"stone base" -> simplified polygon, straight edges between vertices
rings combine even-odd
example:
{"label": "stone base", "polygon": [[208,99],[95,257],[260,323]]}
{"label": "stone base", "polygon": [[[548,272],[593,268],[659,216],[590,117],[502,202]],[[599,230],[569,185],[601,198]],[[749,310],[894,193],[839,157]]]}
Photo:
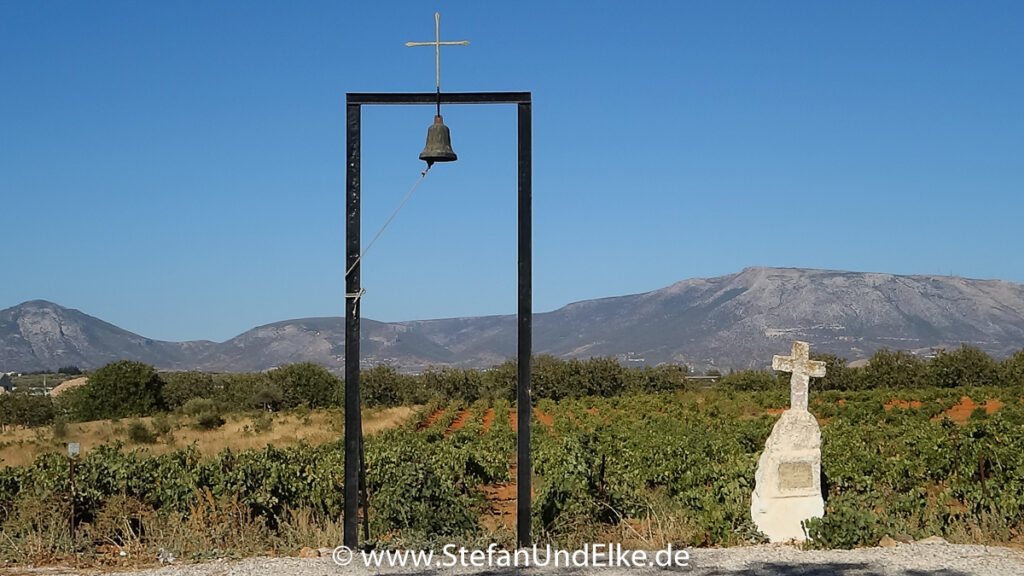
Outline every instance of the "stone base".
{"label": "stone base", "polygon": [[755,492],[752,498],[751,512],[753,521],[760,531],[766,535],[772,543],[796,541],[800,543],[808,539],[801,525],[802,520],[822,517],[824,513],[823,500],[821,496],[817,496],[760,500]]}
{"label": "stone base", "polygon": [[756,526],[773,542],[803,541],[807,539],[800,522],[811,518],[824,516],[824,507],[820,483],[820,431],[815,417],[805,410],[786,410],[776,424],[760,457],[755,480],[755,488],[751,501],[751,517]]}

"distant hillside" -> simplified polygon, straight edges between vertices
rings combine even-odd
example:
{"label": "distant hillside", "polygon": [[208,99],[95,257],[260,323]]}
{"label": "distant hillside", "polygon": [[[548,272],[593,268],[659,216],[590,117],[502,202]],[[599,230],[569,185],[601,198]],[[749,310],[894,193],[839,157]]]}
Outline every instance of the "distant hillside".
{"label": "distant hillside", "polygon": [[0,311],[0,370],[24,372],[59,368],[65,366],[77,366],[84,369],[91,369],[119,359],[134,359],[167,369],[178,369],[193,365],[196,359],[217,345],[210,341],[168,342],[152,340],[127,331],[76,310],[65,308],[47,301],[34,300]]}
{"label": "distant hillside", "polygon": [[[628,364],[684,363],[699,369],[757,368],[768,365],[773,354],[785,352],[795,338],[810,341],[815,351],[832,353],[853,360],[866,358],[882,347],[927,353],[934,347],[954,347],[967,342],[999,358],[1024,347],[1024,285],[996,280],[977,280],[938,276],[913,276],[800,269],[748,268],[736,274],[712,278],[687,280],[647,293],[579,302],[534,317],[534,352],[564,357],[614,356]],[[205,341],[178,343],[149,340],[82,313],[42,301],[32,301],[0,312],[0,369],[25,371],[71,365],[92,369],[118,358],[137,359],[165,369],[197,369],[225,371],[257,371],[281,364],[310,360],[340,372],[344,358],[344,318],[314,318],[285,321],[258,327],[221,344]],[[363,319],[363,365],[390,363],[403,370],[416,371],[435,364],[486,368],[515,355],[516,321],[511,315],[389,323]]]}

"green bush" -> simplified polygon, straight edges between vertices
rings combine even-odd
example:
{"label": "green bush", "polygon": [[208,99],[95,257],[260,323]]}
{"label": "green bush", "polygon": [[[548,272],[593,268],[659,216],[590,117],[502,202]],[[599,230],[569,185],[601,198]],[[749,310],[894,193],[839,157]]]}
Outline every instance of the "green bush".
{"label": "green bush", "polygon": [[950,388],[961,386],[992,386],[997,384],[999,376],[999,365],[987,354],[975,347],[964,345],[959,348],[950,352],[942,350],[928,363],[926,374],[928,384],[935,387]]}
{"label": "green bush", "polygon": [[[766,391],[777,389],[784,384],[783,379],[777,374],[771,371],[764,370],[758,371],[744,370],[729,373],[721,378],[717,384],[717,388],[736,391]],[[788,382],[789,374],[783,374],[783,376]]]}
{"label": "green bush", "polygon": [[999,368],[999,380],[1001,386],[1011,386],[1024,387],[1024,350],[1019,350],[1001,362]]}
{"label": "green bush", "polygon": [[925,361],[907,352],[901,351],[892,351],[884,348],[877,351],[858,375],[860,389],[891,388],[911,388],[921,386],[925,380],[926,365]]}
{"label": "green bush", "polygon": [[273,415],[265,411],[259,411],[254,414],[252,418],[252,430],[256,433],[263,433],[272,430],[273,426]]}
{"label": "green bush", "polygon": [[171,433],[173,427],[169,417],[165,414],[159,414],[154,416],[151,423],[154,433],[159,436],[165,436]]}
{"label": "green bush", "polygon": [[271,383],[281,391],[283,399],[282,405],[286,408],[293,408],[301,405],[311,408],[327,407],[331,404],[336,396],[336,391],[341,385],[341,380],[321,366],[311,362],[306,362],[295,364],[289,364],[270,371],[267,375]]}
{"label": "green bush", "polygon": [[69,409],[74,420],[81,421],[120,418],[134,416],[148,416],[164,408],[161,398],[162,381],[153,367],[139,362],[127,361],[119,361],[108,364],[92,373],[87,383],[70,392],[77,392],[68,396]]}
{"label": "green bush", "polygon": [[[393,406],[422,403],[426,402],[430,396],[423,383],[423,378],[400,374],[391,366],[379,365],[369,370],[360,372],[360,390],[363,403],[367,406]],[[343,398],[338,398],[338,403],[342,404]]]}
{"label": "green bush", "polygon": [[145,423],[137,419],[135,419],[129,423],[127,431],[129,439],[134,443],[149,444],[156,442],[157,436]]}
{"label": "green bush", "polygon": [[204,412],[196,416],[196,427],[203,430],[211,430],[216,429],[224,425],[225,421],[221,415],[215,412]]}
{"label": "green bush", "polygon": [[197,416],[203,413],[210,413],[219,412],[217,405],[213,400],[206,398],[194,398],[187,401],[181,408],[181,412],[189,416]]}
{"label": "green bush", "polygon": [[53,435],[55,439],[62,439],[66,438],[67,434],[67,421],[66,417],[62,416],[56,416],[53,421]]}
{"label": "green bush", "polygon": [[56,415],[56,410],[51,397],[47,396],[32,395],[22,392],[0,394],[0,425],[21,425],[30,427],[43,426],[51,423]]}
{"label": "green bush", "polygon": [[170,373],[162,375],[165,382],[161,392],[165,407],[171,410],[181,407],[192,398],[212,398],[216,392],[212,375],[195,371]]}
{"label": "green bush", "polygon": [[831,354],[811,354],[812,359],[825,362],[826,372],[824,377],[812,379],[811,385],[812,389],[821,390],[837,390],[846,391],[859,389],[862,382],[857,376],[857,370],[847,366],[847,360]]}
{"label": "green bush", "polygon": [[189,400],[179,409],[186,415],[194,418],[193,426],[198,429],[209,430],[216,429],[225,424],[225,420],[221,415],[221,410],[217,403],[210,399],[206,398],[194,398]]}

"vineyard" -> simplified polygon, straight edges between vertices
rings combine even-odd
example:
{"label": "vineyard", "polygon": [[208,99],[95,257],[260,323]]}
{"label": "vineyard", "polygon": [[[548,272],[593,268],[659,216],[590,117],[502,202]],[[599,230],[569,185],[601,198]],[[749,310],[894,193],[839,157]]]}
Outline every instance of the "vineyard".
{"label": "vineyard", "polygon": [[[343,504],[342,443],[224,452],[205,458],[192,448],[152,457],[111,444],[88,451],[78,462],[72,497],[66,458],[56,454],[40,456],[32,465],[0,468],[0,557],[19,563],[79,557],[104,561],[122,552],[153,558],[162,547],[186,558],[297,552],[299,548],[338,545]],[[534,412],[534,471],[533,529],[538,540],[566,547],[586,542],[620,541],[634,547],[658,547],[670,542],[691,546],[732,546],[761,540],[748,515],[758,454],[787,398],[784,391],[742,392],[709,389],[537,401]],[[811,393],[811,409],[821,422],[826,516],[807,525],[815,547],[873,546],[884,535],[941,536],[953,542],[1024,543],[1024,390],[1020,387],[975,387]],[[426,546],[449,542],[513,544],[515,417],[514,406],[503,400],[428,404],[401,426],[366,437],[368,516],[371,539],[377,546]]]}

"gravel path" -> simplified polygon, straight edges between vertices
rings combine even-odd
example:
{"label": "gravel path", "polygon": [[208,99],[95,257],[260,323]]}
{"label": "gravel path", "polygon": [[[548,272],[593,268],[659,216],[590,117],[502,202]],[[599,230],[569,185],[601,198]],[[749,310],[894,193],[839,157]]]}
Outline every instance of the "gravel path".
{"label": "gravel path", "polygon": [[[695,549],[691,553],[689,566],[668,568],[534,568],[520,570],[505,568],[487,568],[371,569],[364,567],[358,557],[349,567],[339,567],[330,557],[310,558],[254,558],[235,562],[217,561],[201,564],[167,566],[138,572],[120,573],[126,576],[323,576],[386,574],[458,574],[488,576],[528,574],[574,575],[595,572],[611,575],[647,575],[673,573],[691,574],[695,576],[730,575],[755,576],[1012,576],[1024,575],[1024,551],[982,546],[914,543],[890,548],[820,551],[802,551],[791,547],[766,545],[724,549]],[[31,574],[35,576],[50,576],[75,573],[47,569],[14,572],[0,570],[0,574]]]}

